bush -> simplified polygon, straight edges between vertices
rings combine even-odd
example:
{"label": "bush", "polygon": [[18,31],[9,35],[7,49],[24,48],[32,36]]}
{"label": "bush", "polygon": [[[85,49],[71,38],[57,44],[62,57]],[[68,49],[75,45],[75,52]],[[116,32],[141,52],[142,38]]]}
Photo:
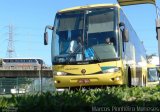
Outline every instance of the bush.
{"label": "bush", "polygon": [[[69,112],[78,112],[91,111],[95,111],[96,107],[107,107],[104,109],[110,109],[114,107],[125,107],[123,106],[135,107],[139,106],[140,107],[159,107],[160,97],[160,86],[156,86],[158,87],[134,87],[130,88],[126,87],[108,87],[105,89],[98,89],[90,90],[82,91],[84,90],[74,91],[55,92],[51,93],[49,92],[40,94],[40,93],[35,94],[13,95],[11,96],[13,97],[0,97],[0,106],[1,110],[5,108],[12,107],[17,107],[19,112],[64,112],[62,111]],[[101,109],[103,108],[98,108]]]}

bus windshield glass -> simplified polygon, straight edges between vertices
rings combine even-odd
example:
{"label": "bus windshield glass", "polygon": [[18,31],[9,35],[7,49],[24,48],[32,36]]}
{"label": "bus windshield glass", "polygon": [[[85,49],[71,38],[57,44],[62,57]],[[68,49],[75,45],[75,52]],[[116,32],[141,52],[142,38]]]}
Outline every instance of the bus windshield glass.
{"label": "bus windshield glass", "polygon": [[90,62],[99,61],[103,61],[115,59],[118,57],[117,43],[116,28],[116,16],[115,12],[116,12],[115,8],[97,8],[95,9],[91,9],[75,11],[61,13],[57,13],[55,21],[52,42],[52,60],[53,64],[60,63],[71,63],[87,61]]}

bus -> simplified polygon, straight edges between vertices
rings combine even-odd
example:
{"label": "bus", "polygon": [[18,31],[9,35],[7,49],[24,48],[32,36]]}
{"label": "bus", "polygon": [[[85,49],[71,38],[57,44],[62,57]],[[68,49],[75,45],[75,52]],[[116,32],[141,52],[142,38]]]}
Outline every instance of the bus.
{"label": "bus", "polygon": [[[47,29],[53,30],[52,36],[51,49],[51,53],[53,73],[54,84],[57,89],[69,88],[90,87],[94,87],[114,85],[125,85],[129,86],[129,87],[133,85],[138,86],[145,86],[146,84],[147,65],[146,56],[146,52],[143,44],[138,37],[135,31],[128,20],[121,8],[118,4],[97,4],[95,5],[91,5],[74,7],[61,10],[56,13],[54,24],[53,26],[46,26],[44,36],[44,44],[47,45],[48,43],[48,34]],[[108,37],[112,44],[105,44]]]}
{"label": "bus", "polygon": [[159,78],[158,67],[156,65],[152,64],[148,64],[147,67],[147,73],[148,71],[147,76],[147,86],[152,86],[159,85]]}
{"label": "bus", "polygon": [[4,58],[0,60],[2,61],[2,66],[0,66],[4,69],[31,69],[29,70],[33,69],[34,70],[41,69],[41,64],[43,68],[45,65],[44,61],[42,59],[38,58]]}

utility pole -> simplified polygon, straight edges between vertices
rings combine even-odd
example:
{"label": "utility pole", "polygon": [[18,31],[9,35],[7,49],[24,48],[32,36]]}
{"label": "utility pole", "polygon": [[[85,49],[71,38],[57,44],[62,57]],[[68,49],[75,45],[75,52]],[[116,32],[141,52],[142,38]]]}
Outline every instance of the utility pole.
{"label": "utility pole", "polygon": [[9,25],[9,27],[8,25],[9,29],[8,36],[9,34],[8,43],[7,52],[7,56],[8,58],[12,58],[16,56],[15,50],[14,47],[13,32],[13,25]]}
{"label": "utility pole", "polygon": [[[159,66],[160,64],[160,16],[159,15],[160,11],[157,5],[156,7],[156,12],[157,16],[156,21],[156,27],[157,37],[158,43],[158,47],[159,61]],[[159,79],[159,83],[160,85],[160,81]],[[159,76],[160,78],[160,73]]]}
{"label": "utility pole", "polygon": [[160,64],[160,21],[159,14],[159,10],[158,6],[155,5],[156,9],[156,16],[157,14],[156,23],[156,30],[158,43],[158,47],[159,61],[159,66]]}

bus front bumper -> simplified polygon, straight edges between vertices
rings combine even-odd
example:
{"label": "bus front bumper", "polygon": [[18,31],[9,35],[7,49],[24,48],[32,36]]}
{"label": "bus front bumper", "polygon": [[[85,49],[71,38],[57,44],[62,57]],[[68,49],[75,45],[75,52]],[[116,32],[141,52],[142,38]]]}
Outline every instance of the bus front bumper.
{"label": "bus front bumper", "polygon": [[100,74],[92,75],[72,75],[68,76],[70,75],[64,76],[54,76],[54,84],[56,88],[63,88],[78,87],[83,87],[92,86],[90,87],[96,86],[100,86],[115,85],[120,85],[124,84],[123,80],[122,73],[120,70],[119,72],[111,73]]}

